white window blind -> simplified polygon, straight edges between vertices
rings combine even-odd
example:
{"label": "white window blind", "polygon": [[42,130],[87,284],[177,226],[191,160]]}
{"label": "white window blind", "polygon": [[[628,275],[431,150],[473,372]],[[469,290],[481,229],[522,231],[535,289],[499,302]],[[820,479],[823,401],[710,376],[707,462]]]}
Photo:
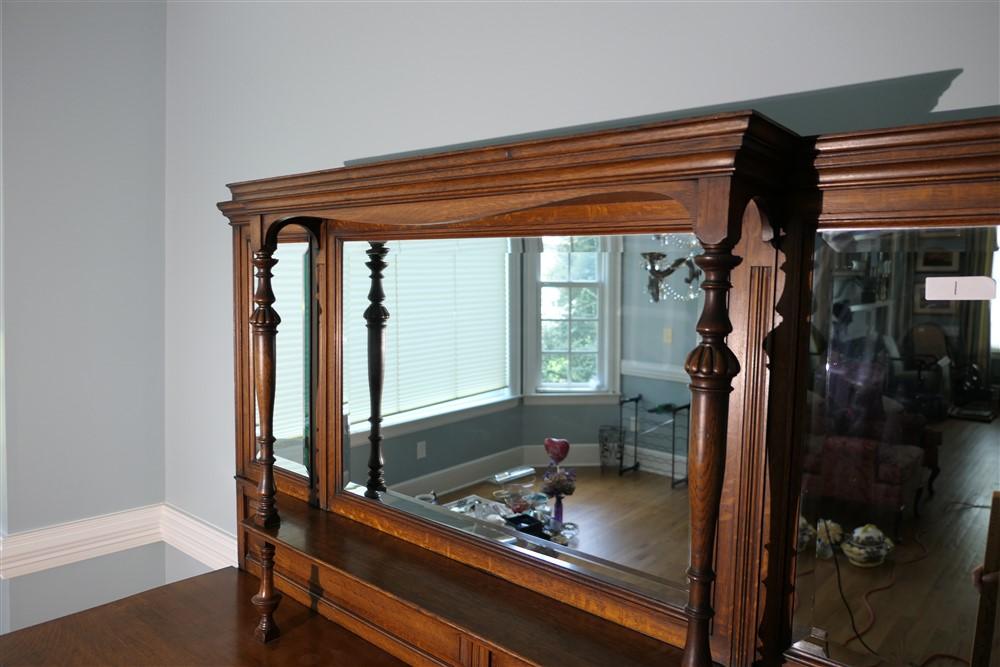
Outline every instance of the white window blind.
{"label": "white window blind", "polygon": [[309,243],[280,243],[273,255],[278,262],[273,270],[272,287],[275,297],[274,307],[281,319],[276,340],[276,383],[273,428],[274,436],[278,439],[303,438],[306,427],[306,404],[308,388],[306,370],[308,362],[306,351],[306,340],[307,328],[306,315],[307,263],[309,259]]}
{"label": "white window blind", "polygon": [[[383,417],[509,387],[509,255],[507,238],[392,241],[387,244],[389,251],[383,283],[390,317],[385,334],[385,374],[383,394]],[[366,266],[368,243],[352,242],[344,243],[344,288],[346,293],[344,315],[344,389],[352,425],[369,419],[370,407],[367,368],[367,330],[363,314],[368,305],[369,271]]]}

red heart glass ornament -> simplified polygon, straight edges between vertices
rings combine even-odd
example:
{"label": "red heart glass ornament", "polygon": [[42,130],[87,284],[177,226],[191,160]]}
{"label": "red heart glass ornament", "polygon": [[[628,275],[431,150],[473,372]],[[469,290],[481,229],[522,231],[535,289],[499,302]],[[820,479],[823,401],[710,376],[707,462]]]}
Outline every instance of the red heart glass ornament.
{"label": "red heart glass ornament", "polygon": [[557,465],[565,459],[568,454],[570,447],[570,442],[565,439],[548,437],[544,441],[544,447],[551,460]]}

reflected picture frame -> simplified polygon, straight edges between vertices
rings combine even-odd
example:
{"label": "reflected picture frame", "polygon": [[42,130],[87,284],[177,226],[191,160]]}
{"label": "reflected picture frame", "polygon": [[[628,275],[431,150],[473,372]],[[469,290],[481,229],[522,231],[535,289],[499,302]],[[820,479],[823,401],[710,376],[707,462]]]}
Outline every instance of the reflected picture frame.
{"label": "reflected picture frame", "polygon": [[925,298],[926,294],[926,283],[922,281],[914,285],[914,291],[913,314],[922,315],[953,315],[957,314],[957,301],[939,301],[937,300],[929,301]]}
{"label": "reflected picture frame", "polygon": [[923,250],[918,253],[916,270],[923,272],[955,272],[959,270],[960,252],[956,250],[936,249]]}

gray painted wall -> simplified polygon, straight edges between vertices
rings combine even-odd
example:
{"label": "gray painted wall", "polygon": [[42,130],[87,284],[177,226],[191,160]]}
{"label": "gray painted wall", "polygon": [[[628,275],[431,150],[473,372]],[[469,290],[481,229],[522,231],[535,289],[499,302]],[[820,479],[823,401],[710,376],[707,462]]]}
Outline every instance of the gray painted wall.
{"label": "gray painted wall", "polygon": [[3,230],[5,406],[6,503],[0,502],[6,531],[15,532],[160,502],[164,499],[164,240],[165,6],[141,3],[4,3],[2,8]]}
{"label": "gray painted wall", "polygon": [[524,405],[522,409],[522,428],[521,435],[522,443],[526,445],[543,445],[545,437],[558,437],[568,439],[571,443],[592,444],[598,443],[598,432],[601,425],[618,424],[618,405]]}
{"label": "gray painted wall", "polygon": [[[428,5],[174,3],[168,7],[167,138],[167,500],[186,511],[229,529],[235,521],[232,487],[232,357],[229,230],[213,205],[227,196],[225,182],[335,166],[348,159],[708,105],[753,106],[804,133],[930,121],[937,112],[1000,104],[996,50],[999,21],[997,4],[908,3],[822,4],[500,4]],[[866,83],[905,76],[896,82]]]}
{"label": "gray painted wall", "polygon": [[[393,484],[447,468],[521,445],[521,425],[520,406],[510,409],[408,434],[387,438],[383,443],[386,465],[385,470],[387,483]],[[367,464],[368,446],[352,449],[349,463],[352,481],[363,484],[367,478]],[[426,458],[416,459],[416,444],[419,440],[427,443]]]}
{"label": "gray painted wall", "polygon": [[[605,424],[617,424],[617,407],[612,405],[583,406],[563,405],[555,406],[519,405],[510,409],[475,417],[433,428],[388,438],[383,442],[386,480],[390,485],[441,470],[515,447],[526,445],[542,445],[546,437],[564,437],[572,443],[591,444],[598,442],[598,428]],[[367,445],[351,449],[348,463],[352,481],[363,484],[367,478]],[[416,444],[419,440],[426,442],[427,454],[424,459],[416,459]]]}
{"label": "gray painted wall", "polygon": [[[697,343],[696,323],[702,309],[703,297],[692,301],[679,301],[666,297],[655,303],[650,301],[647,290],[648,273],[643,268],[642,252],[665,252],[662,243],[649,236],[625,236],[623,247],[622,276],[622,312],[621,353],[622,359],[657,365],[683,366],[686,356]],[[676,289],[683,284],[682,275],[686,275],[686,270],[682,269],[667,278]],[[668,248],[666,263],[680,256],[677,250]],[[665,328],[672,332],[671,343],[666,343],[664,337]]]}

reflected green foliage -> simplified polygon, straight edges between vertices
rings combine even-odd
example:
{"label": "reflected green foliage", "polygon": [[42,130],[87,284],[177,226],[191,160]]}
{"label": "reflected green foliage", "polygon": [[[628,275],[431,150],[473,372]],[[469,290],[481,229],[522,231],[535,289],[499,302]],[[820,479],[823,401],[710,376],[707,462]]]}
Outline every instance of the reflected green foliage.
{"label": "reflected green foliage", "polygon": [[597,351],[597,343],[598,329],[596,321],[572,321],[572,330],[571,349],[574,351]]}
{"label": "reflected green foliage", "polygon": [[[598,382],[599,316],[599,284],[601,280],[601,242],[599,237],[544,237],[542,241],[543,251],[540,258],[541,281],[552,283],[541,288],[540,298],[542,363],[541,380],[544,384],[594,385]],[[579,285],[571,287],[565,283],[575,283]]]}
{"label": "reflected green foliage", "polygon": [[597,261],[598,255],[595,253],[579,253],[575,252],[569,255],[570,277],[571,281],[596,281],[598,276]]}
{"label": "reflected green foliage", "polygon": [[597,381],[597,354],[572,354],[570,368],[570,381],[573,383],[591,383]]}
{"label": "reflected green foliage", "polygon": [[571,288],[571,314],[574,319],[578,318],[583,319],[596,319],[598,316],[598,296],[596,288],[586,287],[582,288]]}
{"label": "reflected green foliage", "polygon": [[569,360],[569,356],[565,354],[542,354],[542,381],[545,383],[564,383],[568,381]]}
{"label": "reflected green foliage", "polygon": [[569,351],[569,323],[566,321],[542,321],[542,350],[547,352],[550,351]]}

